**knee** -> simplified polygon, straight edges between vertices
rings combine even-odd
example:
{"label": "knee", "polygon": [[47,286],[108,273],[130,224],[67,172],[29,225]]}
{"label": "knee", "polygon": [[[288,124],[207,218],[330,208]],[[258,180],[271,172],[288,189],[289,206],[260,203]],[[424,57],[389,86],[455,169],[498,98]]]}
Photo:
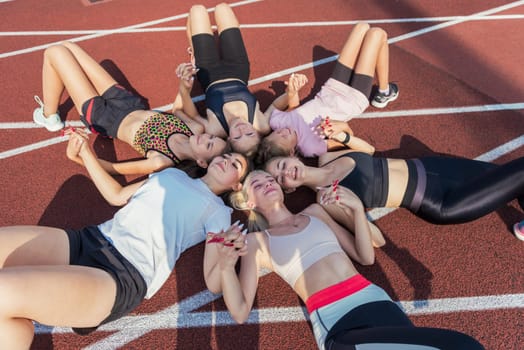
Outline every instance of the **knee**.
{"label": "knee", "polygon": [[68,50],[72,50],[76,48],[80,48],[79,47],[77,44],[70,41],[65,41],[61,43],[62,46],[67,48]]}
{"label": "knee", "polygon": [[364,22],[358,22],[354,27],[354,29],[353,30],[357,32],[362,34],[363,35],[370,29],[370,25],[368,23]]}
{"label": "knee", "polygon": [[57,44],[49,47],[45,49],[44,54],[44,59],[50,59],[52,60],[62,56],[68,52],[69,52],[68,48],[66,47],[62,44]]}
{"label": "knee", "polygon": [[375,27],[371,28],[370,28],[366,34],[366,38],[379,42],[383,42],[387,41],[387,34],[382,28]]}
{"label": "knee", "polygon": [[190,18],[197,18],[203,16],[207,16],[207,11],[206,7],[200,4],[196,4],[198,5],[193,5],[190,9],[189,14]]}
{"label": "knee", "polygon": [[219,4],[215,6],[215,13],[217,13],[227,11],[231,11],[231,9],[229,5],[227,3],[223,2],[224,3],[219,3]]}

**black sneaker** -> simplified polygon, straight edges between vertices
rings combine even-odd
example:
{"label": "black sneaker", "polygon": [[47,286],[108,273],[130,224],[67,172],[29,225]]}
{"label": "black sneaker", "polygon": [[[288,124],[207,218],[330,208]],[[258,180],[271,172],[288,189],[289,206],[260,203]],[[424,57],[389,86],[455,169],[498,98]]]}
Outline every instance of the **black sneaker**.
{"label": "black sneaker", "polygon": [[399,94],[399,90],[398,86],[394,83],[389,83],[389,93],[390,94],[386,95],[378,91],[371,102],[372,105],[377,108],[382,108],[386,107],[388,103],[397,99]]}

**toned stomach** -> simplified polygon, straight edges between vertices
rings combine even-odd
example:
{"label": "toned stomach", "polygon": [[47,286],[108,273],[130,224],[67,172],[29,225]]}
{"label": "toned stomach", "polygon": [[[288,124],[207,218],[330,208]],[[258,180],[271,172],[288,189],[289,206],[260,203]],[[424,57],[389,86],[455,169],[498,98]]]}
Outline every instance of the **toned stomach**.
{"label": "toned stomach", "polygon": [[407,188],[408,180],[408,169],[406,161],[402,159],[387,159],[388,167],[389,183],[388,194],[386,203],[386,207],[400,207],[403,198]]}
{"label": "toned stomach", "polygon": [[350,278],[358,273],[350,259],[345,253],[340,252],[331,254],[323,258],[312,265],[298,278],[293,287],[295,291],[304,302],[313,294],[319,291]]}

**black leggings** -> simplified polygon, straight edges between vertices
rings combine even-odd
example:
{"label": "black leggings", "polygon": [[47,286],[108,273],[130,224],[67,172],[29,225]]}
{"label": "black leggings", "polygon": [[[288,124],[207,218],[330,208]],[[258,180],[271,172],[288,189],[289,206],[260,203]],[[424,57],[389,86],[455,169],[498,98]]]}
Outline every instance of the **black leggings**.
{"label": "black leggings", "polygon": [[427,184],[419,210],[414,213],[418,216],[432,223],[439,224],[452,224],[468,222],[488,214],[496,210],[514,199],[518,199],[521,209],[524,203],[524,157],[502,165],[467,159],[442,157],[426,157],[420,159],[425,169]]}
{"label": "black leggings", "polygon": [[410,350],[431,350],[435,349],[446,350],[481,350],[485,348],[473,338],[465,334],[452,330],[435,328],[415,327],[400,308],[394,303],[390,301],[381,301],[364,304],[352,310],[342,317],[331,329],[327,335],[325,343],[325,350],[398,350],[405,349],[407,345],[411,345]]}

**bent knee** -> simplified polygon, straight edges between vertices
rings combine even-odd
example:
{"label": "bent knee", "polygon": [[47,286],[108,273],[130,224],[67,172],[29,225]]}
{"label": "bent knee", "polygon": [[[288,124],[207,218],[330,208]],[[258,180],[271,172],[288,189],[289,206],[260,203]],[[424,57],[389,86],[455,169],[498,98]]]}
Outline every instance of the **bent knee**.
{"label": "bent knee", "polygon": [[366,22],[360,22],[356,23],[353,30],[356,31],[360,32],[363,34],[367,32],[370,28],[370,25]]}
{"label": "bent knee", "polygon": [[191,17],[196,16],[200,16],[204,15],[207,16],[207,10],[205,6],[200,4],[195,4],[197,5],[193,5],[190,9],[189,14]]}
{"label": "bent knee", "polygon": [[369,29],[367,33],[366,34],[366,38],[369,38],[373,40],[382,41],[386,41],[387,39],[387,33],[382,28],[376,27],[372,27],[374,28]]}

